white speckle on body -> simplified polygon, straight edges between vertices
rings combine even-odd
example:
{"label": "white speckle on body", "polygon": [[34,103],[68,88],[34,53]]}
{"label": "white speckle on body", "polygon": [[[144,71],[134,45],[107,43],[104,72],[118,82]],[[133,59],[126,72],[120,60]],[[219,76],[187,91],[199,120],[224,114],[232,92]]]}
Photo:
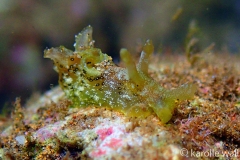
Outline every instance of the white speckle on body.
{"label": "white speckle on body", "polygon": [[71,84],[73,80],[72,78],[68,77],[69,78],[65,78],[65,82],[68,84]]}

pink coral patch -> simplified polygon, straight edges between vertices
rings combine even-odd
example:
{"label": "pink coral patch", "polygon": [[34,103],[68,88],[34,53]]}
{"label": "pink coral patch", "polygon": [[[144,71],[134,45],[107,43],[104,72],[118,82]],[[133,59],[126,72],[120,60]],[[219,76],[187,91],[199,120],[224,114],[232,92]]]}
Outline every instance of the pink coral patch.
{"label": "pink coral patch", "polygon": [[60,130],[63,125],[63,122],[56,122],[56,123],[48,125],[44,127],[39,129],[40,130],[37,130],[34,136],[41,142],[42,142],[50,138],[54,137],[56,133]]}
{"label": "pink coral patch", "polygon": [[99,129],[97,132],[97,133],[102,141],[103,140],[105,139],[105,138],[113,133],[113,127],[108,127],[110,128],[103,129]]}
{"label": "pink coral patch", "polygon": [[102,155],[106,154],[106,151],[102,149],[97,149],[97,150],[92,152],[91,155],[91,156],[96,157],[102,156]]}
{"label": "pink coral patch", "polygon": [[122,145],[122,140],[120,139],[112,138],[109,143],[107,143],[103,146],[106,146],[112,148],[118,147]]}
{"label": "pink coral patch", "polygon": [[204,87],[199,89],[201,93],[206,94],[208,94],[210,90],[210,87]]}
{"label": "pink coral patch", "polygon": [[36,134],[38,139],[42,142],[45,140],[50,138],[54,136],[54,132],[52,132],[52,131],[45,128],[41,128],[43,129],[39,129],[37,132],[37,134]]}

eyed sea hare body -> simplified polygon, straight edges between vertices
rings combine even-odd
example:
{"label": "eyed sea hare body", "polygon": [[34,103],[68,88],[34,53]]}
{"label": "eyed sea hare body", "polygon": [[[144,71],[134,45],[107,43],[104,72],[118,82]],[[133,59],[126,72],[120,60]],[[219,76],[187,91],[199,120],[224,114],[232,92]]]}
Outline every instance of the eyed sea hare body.
{"label": "eyed sea hare body", "polygon": [[145,117],[155,112],[164,124],[171,119],[174,108],[176,106],[175,101],[189,99],[193,98],[196,87],[194,84],[186,84],[176,89],[168,90],[164,88],[152,79],[148,74],[149,57],[153,52],[154,48],[152,43],[149,39],[143,47],[140,59],[136,66],[129,52],[125,49],[121,49],[120,54],[121,59],[127,68],[122,68],[117,66],[112,62],[112,58],[106,54],[102,53],[100,49],[94,47],[94,42],[92,39],[92,27],[88,26],[80,33],[76,36],[75,51],[69,50],[62,46],[57,48],[46,49],[43,57],[52,59],[55,65],[55,69],[59,74],[59,83],[66,95],[72,102],[74,107],[86,107],[92,105],[101,107],[105,107],[122,112],[128,116]]}

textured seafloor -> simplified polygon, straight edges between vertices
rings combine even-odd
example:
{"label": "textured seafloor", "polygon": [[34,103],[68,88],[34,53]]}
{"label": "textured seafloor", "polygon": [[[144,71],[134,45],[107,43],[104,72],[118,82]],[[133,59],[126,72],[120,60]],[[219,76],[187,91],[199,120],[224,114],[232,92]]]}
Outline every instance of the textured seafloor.
{"label": "textured seafloor", "polygon": [[239,101],[240,89],[239,62],[240,58],[227,55],[213,56],[202,56],[195,65],[191,66],[184,56],[174,55],[162,55],[160,56],[155,56],[150,66],[150,75],[160,84],[166,88],[174,88],[182,84],[192,82],[198,85],[198,89],[193,100],[184,101],[178,104],[173,117],[167,124],[163,124],[155,114],[150,116],[145,119],[126,117],[121,113],[96,106],[90,106],[86,108],[70,108],[71,102],[64,95],[61,89],[58,87],[52,89],[41,96],[31,98],[27,104],[22,107],[18,98],[15,103],[15,110],[12,115],[12,119],[1,119],[1,126],[5,125],[5,129],[1,134],[1,144],[0,155],[1,159],[114,159],[212,159],[216,157],[224,159],[238,159],[240,155],[240,108]]}

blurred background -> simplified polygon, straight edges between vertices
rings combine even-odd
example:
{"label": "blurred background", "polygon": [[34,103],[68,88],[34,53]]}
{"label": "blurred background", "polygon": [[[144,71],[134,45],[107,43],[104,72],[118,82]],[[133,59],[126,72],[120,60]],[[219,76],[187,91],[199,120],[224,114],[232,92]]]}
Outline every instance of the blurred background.
{"label": "blurred background", "polygon": [[215,51],[222,52],[227,51],[231,53],[239,53],[240,31],[240,0],[174,0],[119,0],[115,1],[111,0],[57,0],[26,0],[22,1],[16,0],[0,0],[0,104],[0,108],[5,107],[10,107],[15,98],[20,96],[23,104],[35,92],[44,92],[57,84],[58,77],[56,72],[52,69],[53,65],[51,61],[43,58],[43,51],[47,48],[63,45],[69,49],[73,49],[74,39],[74,35],[79,32],[88,25],[92,25],[94,29],[93,37],[96,41],[95,46],[102,49],[103,52],[112,56],[115,62],[119,62],[119,50],[123,47],[127,48],[133,53],[139,52],[139,47],[149,38],[153,40],[155,47],[155,52],[167,53],[167,52],[183,54],[186,37],[189,31],[189,25],[194,24],[198,30],[199,42],[199,46],[203,48],[215,41]]}

